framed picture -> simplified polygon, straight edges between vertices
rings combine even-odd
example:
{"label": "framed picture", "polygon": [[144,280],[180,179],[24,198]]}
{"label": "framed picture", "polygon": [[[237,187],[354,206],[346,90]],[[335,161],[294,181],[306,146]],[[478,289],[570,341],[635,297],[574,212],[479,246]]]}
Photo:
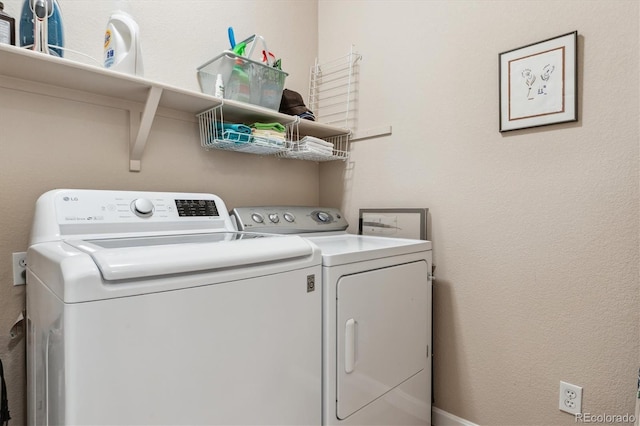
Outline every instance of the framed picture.
{"label": "framed picture", "polygon": [[499,66],[500,132],[567,122],[577,121],[577,30],[570,33],[499,54]]}
{"label": "framed picture", "polygon": [[358,235],[364,235],[383,236],[399,238],[406,238],[427,240],[427,208],[407,208],[395,209],[384,208],[380,209],[359,209],[359,226]]}

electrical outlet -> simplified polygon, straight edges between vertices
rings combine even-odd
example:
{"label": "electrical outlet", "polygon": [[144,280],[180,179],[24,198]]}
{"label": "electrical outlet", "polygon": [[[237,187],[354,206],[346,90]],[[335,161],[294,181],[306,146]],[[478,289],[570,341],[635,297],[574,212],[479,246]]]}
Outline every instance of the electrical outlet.
{"label": "electrical outlet", "polygon": [[22,285],[26,284],[26,252],[17,252],[12,254],[13,276],[13,282],[14,286]]}
{"label": "electrical outlet", "polygon": [[582,387],[561,381],[560,383],[559,400],[559,410],[572,414],[581,414],[582,398]]}

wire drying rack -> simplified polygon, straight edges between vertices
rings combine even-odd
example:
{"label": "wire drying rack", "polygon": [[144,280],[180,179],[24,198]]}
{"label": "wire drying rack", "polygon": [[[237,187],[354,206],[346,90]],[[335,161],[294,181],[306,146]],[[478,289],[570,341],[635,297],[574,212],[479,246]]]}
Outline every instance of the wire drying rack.
{"label": "wire drying rack", "polygon": [[346,128],[355,128],[357,89],[357,79],[359,71],[358,63],[363,56],[354,51],[353,45],[349,54],[326,63],[320,64],[317,59],[310,72],[309,101],[310,107],[319,122],[332,125],[336,125]]}

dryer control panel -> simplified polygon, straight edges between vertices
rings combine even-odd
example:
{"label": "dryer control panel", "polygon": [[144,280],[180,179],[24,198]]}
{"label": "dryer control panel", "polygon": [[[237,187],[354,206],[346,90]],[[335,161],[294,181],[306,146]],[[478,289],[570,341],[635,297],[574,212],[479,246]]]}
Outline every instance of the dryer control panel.
{"label": "dryer control panel", "polygon": [[348,223],[340,211],[336,208],[291,206],[261,206],[257,207],[243,207],[235,208],[231,211],[231,215],[236,224],[236,228],[241,231],[266,232],[285,234],[292,234],[326,232],[337,232],[347,230]]}

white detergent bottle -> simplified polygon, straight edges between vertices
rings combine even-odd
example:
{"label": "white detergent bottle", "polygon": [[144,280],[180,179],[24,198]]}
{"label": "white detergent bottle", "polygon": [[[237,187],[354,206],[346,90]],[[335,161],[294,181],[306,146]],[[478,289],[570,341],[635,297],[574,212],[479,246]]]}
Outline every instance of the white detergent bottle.
{"label": "white detergent bottle", "polygon": [[104,45],[104,67],[112,70],[139,76],[143,76],[144,72],[140,45],[139,28],[132,16],[123,11],[116,11],[110,17],[105,34]]}

